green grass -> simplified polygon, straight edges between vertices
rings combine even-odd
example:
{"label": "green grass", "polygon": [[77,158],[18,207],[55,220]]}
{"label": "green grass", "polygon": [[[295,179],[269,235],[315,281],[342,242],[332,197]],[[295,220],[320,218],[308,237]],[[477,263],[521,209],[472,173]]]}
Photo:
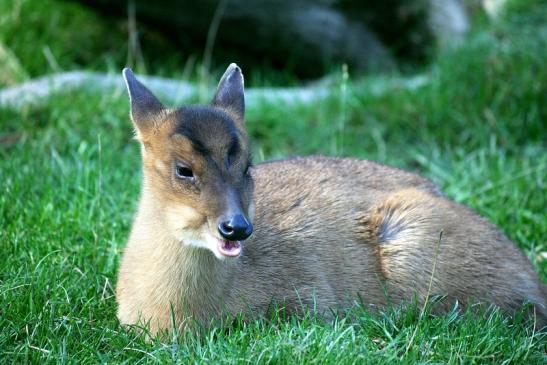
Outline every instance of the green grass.
{"label": "green grass", "polygon": [[[495,310],[476,314],[455,310],[441,317],[414,307],[389,309],[374,316],[358,308],[332,323],[309,317],[283,319],[280,315],[255,321],[238,321],[200,336],[185,335],[170,341],[146,343],[143,338],[118,326],[115,314],[114,284],[121,251],[125,243],[139,192],[140,160],[138,145],[132,138],[125,93],[95,94],[81,90],[70,95],[55,95],[42,104],[18,111],[0,108],[0,271],[0,362],[134,363],[138,362],[219,363],[394,363],[546,363],[547,338],[520,316],[508,319]],[[521,17],[495,24],[470,36],[465,44],[440,56],[429,73],[430,84],[415,91],[398,89],[381,96],[370,95],[362,86],[370,80],[340,80],[339,90],[346,88],[348,92],[311,105],[250,105],[247,120],[256,160],[311,153],[360,156],[418,172],[436,181],[450,197],[472,207],[497,224],[529,257],[545,282],[547,278],[547,196],[547,86],[547,27],[535,18],[525,23]]]}

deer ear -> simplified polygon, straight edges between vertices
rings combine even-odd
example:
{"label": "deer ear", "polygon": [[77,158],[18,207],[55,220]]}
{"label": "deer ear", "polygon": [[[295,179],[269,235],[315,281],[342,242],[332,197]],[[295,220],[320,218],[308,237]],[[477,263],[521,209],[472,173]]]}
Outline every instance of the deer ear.
{"label": "deer ear", "polygon": [[129,95],[131,107],[131,117],[139,133],[146,133],[150,131],[155,127],[164,108],[164,107],[154,95],[141,83],[136,79],[130,68],[124,68],[122,72],[127,88]]}
{"label": "deer ear", "polygon": [[240,68],[235,63],[231,63],[220,80],[212,105],[227,109],[232,112],[241,120],[243,120],[245,111],[244,88],[244,79]]}

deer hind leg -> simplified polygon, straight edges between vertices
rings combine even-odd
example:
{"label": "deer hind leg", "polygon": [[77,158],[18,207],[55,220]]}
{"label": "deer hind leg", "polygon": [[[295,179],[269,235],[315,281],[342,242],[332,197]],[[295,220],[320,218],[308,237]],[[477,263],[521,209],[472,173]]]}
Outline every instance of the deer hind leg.
{"label": "deer hind leg", "polygon": [[423,303],[428,294],[442,294],[443,284],[438,275],[432,276],[436,258],[436,250],[442,228],[442,218],[437,212],[437,198],[417,189],[405,189],[391,195],[370,210],[364,223],[367,231],[368,239],[375,243],[375,249],[379,267],[386,284],[386,289],[389,301],[397,304],[404,300],[417,299],[418,303]]}
{"label": "deer hind leg", "polygon": [[510,312],[520,307],[524,301],[536,302],[536,308],[542,318],[545,314],[545,297],[535,271],[527,258],[498,230],[490,223],[465,207],[416,189],[405,189],[391,195],[370,210],[367,223],[370,239],[374,242],[378,262],[385,280],[389,299],[395,303],[415,298],[421,304],[429,297],[442,294],[446,299],[437,304],[435,309],[446,310],[457,300],[463,305],[476,302],[493,303]]}

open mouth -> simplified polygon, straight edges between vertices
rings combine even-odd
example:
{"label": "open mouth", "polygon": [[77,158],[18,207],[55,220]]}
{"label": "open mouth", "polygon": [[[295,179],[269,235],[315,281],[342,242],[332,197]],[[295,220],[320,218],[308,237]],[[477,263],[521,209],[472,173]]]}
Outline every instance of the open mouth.
{"label": "open mouth", "polygon": [[242,250],[242,246],[240,242],[241,241],[231,241],[223,239],[218,239],[218,243],[217,246],[218,250],[223,256],[230,257],[236,257],[240,255]]}

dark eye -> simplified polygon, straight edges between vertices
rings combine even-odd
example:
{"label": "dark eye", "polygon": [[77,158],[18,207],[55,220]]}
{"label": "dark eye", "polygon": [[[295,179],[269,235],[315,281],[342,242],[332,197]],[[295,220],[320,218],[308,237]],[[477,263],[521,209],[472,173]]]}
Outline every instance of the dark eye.
{"label": "dark eye", "polygon": [[194,177],[193,172],[190,168],[184,165],[180,165],[180,164],[176,166],[176,175],[178,178],[185,179],[190,179]]}

